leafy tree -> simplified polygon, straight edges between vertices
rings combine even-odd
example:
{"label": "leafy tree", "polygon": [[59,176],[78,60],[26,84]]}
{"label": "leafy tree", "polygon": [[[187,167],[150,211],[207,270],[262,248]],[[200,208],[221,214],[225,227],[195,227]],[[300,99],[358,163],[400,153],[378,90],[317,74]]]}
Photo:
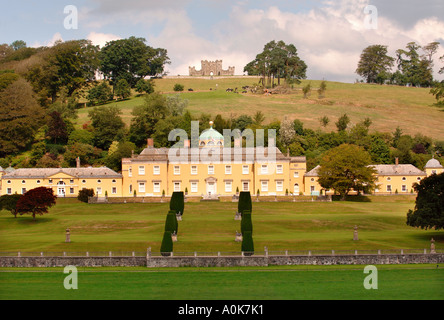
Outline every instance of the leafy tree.
{"label": "leafy tree", "polygon": [[90,197],[94,197],[95,194],[94,189],[82,189],[80,190],[79,190],[77,198],[78,200],[83,202],[88,203],[89,196]]}
{"label": "leafy tree", "polygon": [[338,132],[345,131],[347,129],[348,125],[350,122],[350,120],[347,114],[343,114],[338,120],[335,124],[337,128]]}
{"label": "leafy tree", "polygon": [[309,95],[310,97],[311,89],[311,84],[309,81],[309,83],[305,85],[302,89],[303,95],[304,93],[304,98],[308,98]]}
{"label": "leafy tree", "polygon": [[321,99],[325,97],[325,93],[327,86],[327,85],[326,81],[322,81],[320,84],[319,88],[318,89],[318,98]]}
{"label": "leafy tree", "polygon": [[319,119],[319,120],[321,124],[324,128],[329,124],[330,120],[327,116],[324,116]]}
{"label": "leafy tree", "polygon": [[188,100],[180,98],[180,94],[174,94],[176,95],[167,96],[166,99],[166,104],[170,114],[173,116],[181,116],[188,105]]}
{"label": "leafy tree", "polygon": [[409,42],[406,46],[407,50],[399,49],[396,51],[397,57],[398,68],[405,78],[403,84],[409,83],[415,86],[430,86],[433,81],[432,68],[432,64],[427,57],[421,57],[418,50],[422,47],[414,42]]}
{"label": "leafy tree", "polygon": [[17,40],[15,41],[10,45],[13,49],[14,50],[16,51],[23,48],[26,48],[27,45],[25,41],[21,40]]}
{"label": "leafy tree", "polygon": [[378,164],[387,164],[391,163],[390,147],[389,149],[389,147],[383,139],[377,136],[372,136],[370,146],[368,151],[370,155],[373,162],[373,163]]}
{"label": "leafy tree", "polygon": [[247,115],[240,115],[239,117],[232,121],[232,129],[238,129],[242,132],[243,131],[249,126],[254,123],[251,117]]}
{"label": "leafy tree", "polygon": [[42,122],[44,114],[43,110],[36,100],[31,87],[24,79],[21,78],[11,83],[7,87],[0,91],[0,156],[4,157],[9,154],[13,154],[25,149],[27,145],[33,141],[34,135]]}
{"label": "leafy tree", "polygon": [[129,37],[131,38],[111,41],[106,44],[101,50],[100,55],[100,59],[101,63],[100,68],[106,79],[111,80],[112,84],[116,83],[119,79],[125,79],[131,87],[134,87],[138,81],[150,75],[154,76],[163,72],[164,65],[169,62],[166,50],[161,48],[155,49],[145,44],[146,40],[143,38]]}
{"label": "leafy tree", "polygon": [[92,165],[95,161],[101,157],[102,150],[95,147],[91,145],[78,142],[74,142],[66,147],[66,151],[64,154],[64,160],[68,166],[72,167],[76,165],[76,158],[79,157],[82,164],[88,164]]}
{"label": "leafy tree", "polygon": [[387,46],[381,45],[371,45],[364,49],[361,55],[356,72],[357,74],[361,76],[365,79],[367,83],[374,83],[381,82],[377,79],[382,75],[386,74],[390,71],[394,64],[395,59],[387,55]]}
{"label": "leafy tree", "polygon": [[435,83],[433,88],[430,89],[430,93],[435,97],[436,101],[436,105],[440,107],[444,107],[444,79],[443,81]]}
{"label": "leafy tree", "polygon": [[120,79],[115,86],[114,92],[116,96],[122,99],[126,99],[130,97],[131,95],[131,89],[128,83],[125,79]]}
{"label": "leafy tree", "polygon": [[432,229],[439,230],[444,228],[444,173],[438,174],[433,174],[421,180],[419,184],[416,183],[413,188],[417,193],[416,201],[414,210],[409,210],[407,214],[407,225],[414,227],[419,227],[422,229]]}
{"label": "leafy tree", "polygon": [[184,85],[177,83],[176,83],[173,88],[174,91],[179,92],[184,90]]}
{"label": "leafy tree", "polygon": [[155,85],[152,79],[146,80],[141,78],[138,82],[137,82],[135,87],[137,92],[141,94],[143,93],[150,94],[154,92],[154,89]]}
{"label": "leafy tree", "polygon": [[321,186],[327,190],[333,189],[341,195],[341,199],[344,199],[352,189],[358,192],[364,190],[364,187],[369,190],[373,189],[375,185],[375,169],[369,166],[371,163],[371,159],[368,153],[361,147],[349,144],[344,144],[327,151],[322,158],[320,167],[318,171],[319,178],[318,181]]}
{"label": "leafy tree", "polygon": [[281,126],[279,132],[279,138],[283,145],[288,147],[291,143],[295,137],[296,132],[295,132],[294,128],[294,124],[291,120],[284,119],[281,124]]}
{"label": "leafy tree", "polygon": [[0,197],[0,210],[5,210],[9,211],[13,214],[16,219],[17,215],[17,204],[18,200],[23,196],[19,194],[14,194],[12,195],[4,195]]}
{"label": "leafy tree", "polygon": [[132,117],[129,133],[129,140],[134,143],[139,147],[146,143],[146,139],[154,134],[155,130],[155,126],[159,120],[164,119],[169,115],[169,111],[166,98],[159,93],[154,92],[154,93],[144,96],[144,104],[134,107],[132,112],[133,118]]}
{"label": "leafy tree", "polygon": [[[258,110],[253,117],[253,124],[260,126],[262,125],[262,124],[265,120],[265,115],[261,112],[263,111]],[[220,130],[219,132],[221,132]]]}
{"label": "leafy tree", "polygon": [[88,91],[87,97],[86,97],[89,102],[90,105],[101,104],[113,99],[113,94],[111,88],[106,82],[107,81],[103,81],[103,82],[96,86],[95,86]]}
{"label": "leafy tree", "polygon": [[57,144],[57,140],[59,140],[59,142],[67,142],[68,138],[67,126],[65,122],[57,111],[52,111],[49,116],[48,129],[47,134],[55,144]]}
{"label": "leafy tree", "polygon": [[32,214],[33,220],[35,220],[35,214],[43,215],[44,213],[48,213],[49,208],[56,204],[56,197],[53,192],[52,188],[38,187],[28,191],[18,200],[16,208],[17,208],[17,212],[21,215],[24,214]]}
{"label": "leafy tree", "polygon": [[92,122],[92,126],[94,127],[94,145],[100,148],[104,149],[108,149],[111,144],[114,140],[118,140],[119,135],[122,135],[125,125],[120,115],[123,112],[116,106],[105,106],[100,108],[96,107],[92,109],[88,114]]}
{"label": "leafy tree", "polygon": [[121,171],[122,167],[122,158],[127,158],[131,157],[132,153],[136,148],[135,144],[131,142],[118,142],[116,150],[110,154],[110,152],[105,160],[105,162],[106,166],[115,171]]}

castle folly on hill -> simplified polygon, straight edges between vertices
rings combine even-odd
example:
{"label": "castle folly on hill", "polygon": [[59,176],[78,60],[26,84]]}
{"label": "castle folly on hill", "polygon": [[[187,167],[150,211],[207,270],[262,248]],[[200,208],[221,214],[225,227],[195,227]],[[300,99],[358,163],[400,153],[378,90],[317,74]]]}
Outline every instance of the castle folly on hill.
{"label": "castle folly on hill", "polygon": [[203,60],[201,62],[201,70],[197,70],[193,65],[193,67],[189,66],[189,75],[192,76],[233,76],[235,71],[235,67],[234,66],[230,67],[229,66],[227,70],[223,70],[222,65],[222,60],[211,61]]}
{"label": "castle folly on hill", "polygon": [[[188,196],[232,196],[238,191],[250,191],[254,196],[259,192],[260,196],[281,195],[317,195],[326,193],[319,184],[317,171],[319,167],[307,172],[306,167],[306,157],[292,157],[285,155],[277,148],[241,148],[241,139],[234,139],[234,148],[224,148],[224,137],[211,127],[199,136],[198,147],[190,147],[190,140],[186,140],[182,148],[155,148],[153,139],[148,139],[146,148],[138,155],[122,159],[122,174],[107,168],[80,167],[80,162],[78,158],[76,168],[36,168],[14,169],[10,167],[4,170],[0,166],[0,194],[22,194],[31,189],[42,186],[52,188],[58,197],[77,197],[80,189],[93,189],[98,197],[160,197],[164,194],[169,196],[175,191],[187,191]],[[409,194],[412,190],[413,184],[430,175],[444,172],[444,168],[437,159],[431,159],[427,163],[423,171],[410,164],[375,165],[377,178],[375,194]],[[195,161],[193,154],[209,154],[205,161]],[[172,154],[178,155],[184,153],[185,157],[173,159]],[[242,154],[236,154],[235,149],[242,150]],[[273,153],[272,161],[266,160]]]}

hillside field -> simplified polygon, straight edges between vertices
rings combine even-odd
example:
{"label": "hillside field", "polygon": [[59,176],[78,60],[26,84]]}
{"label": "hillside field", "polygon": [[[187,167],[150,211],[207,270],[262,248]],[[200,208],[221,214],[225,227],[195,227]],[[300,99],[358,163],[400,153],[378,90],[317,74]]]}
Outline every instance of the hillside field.
{"label": "hillside field", "polygon": [[[185,89],[179,96],[189,101],[188,108],[192,114],[197,115],[204,112],[215,117],[218,113],[226,118],[237,117],[242,114],[253,115],[259,110],[265,114],[265,124],[274,120],[281,120],[285,118],[301,120],[306,128],[336,131],[335,123],[339,117],[345,113],[349,116],[353,124],[361,121],[368,117],[373,121],[370,131],[392,132],[399,126],[405,133],[414,136],[417,132],[437,140],[444,140],[444,109],[434,106],[435,99],[429,92],[429,88],[406,87],[357,83],[355,84],[332,82],[327,82],[327,90],[323,99],[319,99],[316,91],[321,81],[317,80],[303,80],[301,84],[295,86],[293,92],[286,94],[277,94],[269,95],[248,93],[242,94],[242,86],[253,86],[259,82],[257,77],[232,77],[208,79],[187,77],[181,78],[167,78],[161,79],[155,79],[155,90],[167,94],[177,94],[172,90],[175,83],[183,84]],[[122,111],[122,117],[128,126],[132,117],[131,112],[134,107],[143,103],[143,97],[134,95],[129,100],[108,103],[118,106]],[[89,108],[80,108],[77,126],[81,125],[89,120],[88,115]],[[309,98],[303,99],[302,87],[310,82],[313,89]],[[329,117],[330,122],[325,129],[320,126],[319,118],[324,116]],[[240,93],[225,92],[227,88],[237,88]],[[189,92],[190,87],[193,91]]]}

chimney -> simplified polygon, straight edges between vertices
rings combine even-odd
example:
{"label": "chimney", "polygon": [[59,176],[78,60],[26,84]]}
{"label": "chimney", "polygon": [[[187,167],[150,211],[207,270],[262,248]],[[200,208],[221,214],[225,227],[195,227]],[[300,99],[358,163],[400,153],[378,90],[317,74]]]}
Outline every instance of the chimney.
{"label": "chimney", "polygon": [[152,148],[154,147],[154,143],[153,138],[148,138],[147,141],[147,146],[148,148]]}
{"label": "chimney", "polygon": [[76,159],[76,168],[80,168],[80,159],[78,156]]}
{"label": "chimney", "polygon": [[188,139],[186,140],[184,140],[184,148],[189,148],[190,146],[190,140]]}
{"label": "chimney", "polygon": [[399,165],[399,159],[397,156],[395,159],[395,165]]}

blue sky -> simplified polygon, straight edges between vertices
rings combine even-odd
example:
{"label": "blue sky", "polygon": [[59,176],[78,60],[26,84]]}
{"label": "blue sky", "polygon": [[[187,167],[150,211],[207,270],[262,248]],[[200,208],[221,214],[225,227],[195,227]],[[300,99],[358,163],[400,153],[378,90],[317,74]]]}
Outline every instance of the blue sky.
{"label": "blue sky", "polygon": [[[278,0],[272,1],[254,0],[165,0],[161,1],[117,0],[72,0],[68,1],[50,0],[33,1],[29,0],[10,1],[0,13],[0,43],[11,43],[15,40],[24,40],[30,46],[50,45],[56,40],[88,39],[101,46],[108,41],[131,36],[144,37],[150,46],[166,48],[172,62],[168,69],[170,75],[188,74],[188,66],[200,67],[200,60],[224,59],[224,67],[235,66],[237,74],[243,74],[243,67],[256,56],[269,40],[283,40],[296,46],[300,56],[308,65],[308,78],[352,82],[359,77],[354,73],[361,52],[367,45],[378,44],[388,45],[390,55],[411,41],[424,45],[433,41],[441,42],[440,50],[435,56],[435,77],[442,78],[437,72],[444,64],[438,58],[444,55],[444,5],[438,0],[415,1],[411,0],[346,0],[334,1]],[[64,21],[67,16],[63,11],[66,5],[74,5],[78,11],[78,30],[68,30],[64,28]],[[369,5],[376,6],[378,13],[378,29],[366,29],[364,8]]]}

